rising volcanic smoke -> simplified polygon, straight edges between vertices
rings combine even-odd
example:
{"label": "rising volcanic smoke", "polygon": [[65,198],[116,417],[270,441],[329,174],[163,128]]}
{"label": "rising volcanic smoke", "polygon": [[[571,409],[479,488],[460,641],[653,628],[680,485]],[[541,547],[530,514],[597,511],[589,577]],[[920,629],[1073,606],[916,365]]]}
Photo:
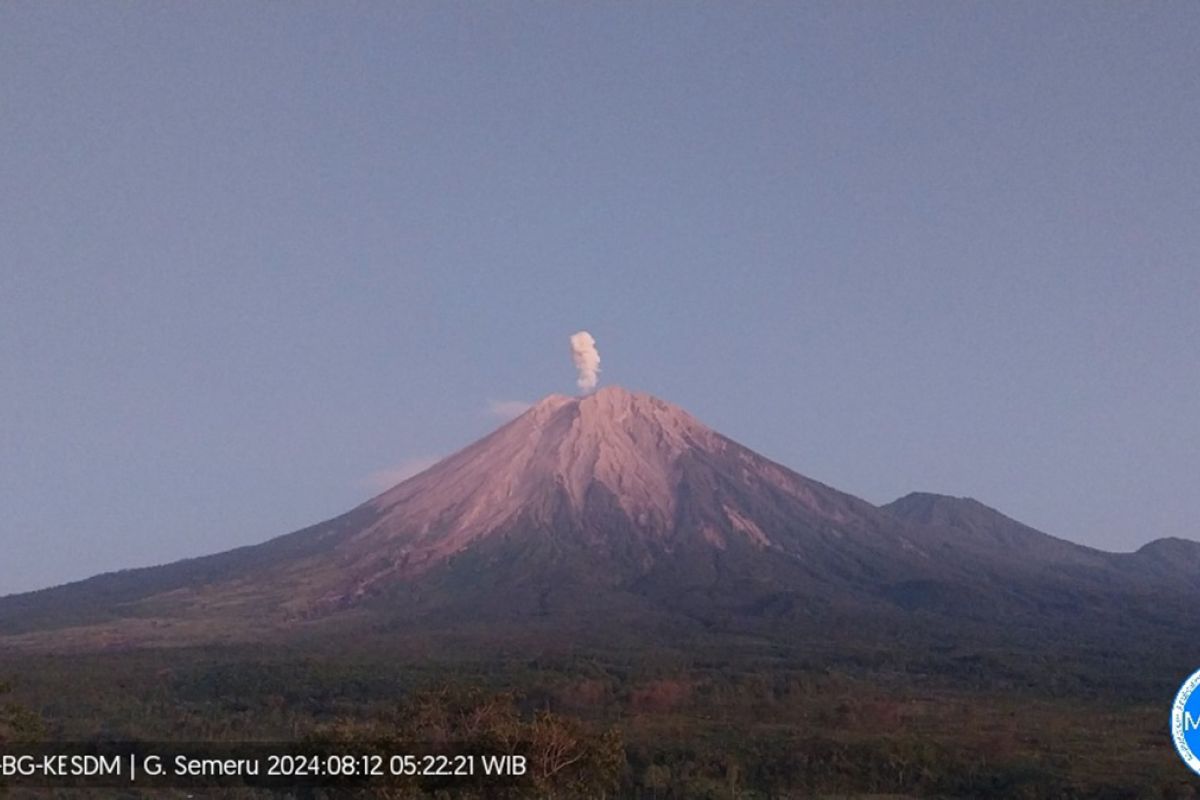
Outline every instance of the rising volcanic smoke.
{"label": "rising volcanic smoke", "polygon": [[573,363],[578,371],[577,386],[584,391],[590,391],[596,387],[598,380],[600,357],[595,345],[595,339],[586,331],[580,331],[570,336],[570,344]]}

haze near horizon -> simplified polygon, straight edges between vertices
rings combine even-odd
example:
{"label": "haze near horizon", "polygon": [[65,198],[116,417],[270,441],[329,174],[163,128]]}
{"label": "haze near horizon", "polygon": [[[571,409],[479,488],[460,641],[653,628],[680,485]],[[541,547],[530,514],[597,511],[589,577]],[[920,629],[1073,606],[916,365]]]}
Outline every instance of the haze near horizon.
{"label": "haze near horizon", "polygon": [[377,491],[378,476],[398,476],[463,447],[543,395],[576,391],[566,337],[589,330],[604,357],[600,383],[652,392],[767,457],[879,505],[915,490],[970,496],[1049,533],[1103,549],[1130,550],[1161,536],[1199,538],[1200,408],[1200,234],[1198,7],[1178,2],[1136,7],[1044,4],[673,8],[433,5],[333,7],[221,3],[166,8],[136,2],[118,7],[12,4],[0,7],[0,175],[7,189],[0,198],[0,480],[1,594],[258,542],[343,512]]}

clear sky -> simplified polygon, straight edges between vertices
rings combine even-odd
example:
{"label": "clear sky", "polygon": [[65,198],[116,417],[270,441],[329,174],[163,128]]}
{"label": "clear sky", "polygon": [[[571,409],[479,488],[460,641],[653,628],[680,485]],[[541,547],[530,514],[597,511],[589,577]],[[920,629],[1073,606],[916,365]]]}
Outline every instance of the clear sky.
{"label": "clear sky", "polygon": [[1107,549],[1132,549],[1157,536],[1200,537],[1200,5],[1194,2],[616,3],[239,3],[0,3],[0,594],[257,542],[340,513],[374,494],[381,482],[465,445],[495,426],[514,403],[575,389],[567,336],[584,327],[597,337],[605,382],[656,393],[745,444],[803,473],[880,504],[915,489],[971,496],[1051,533]]}

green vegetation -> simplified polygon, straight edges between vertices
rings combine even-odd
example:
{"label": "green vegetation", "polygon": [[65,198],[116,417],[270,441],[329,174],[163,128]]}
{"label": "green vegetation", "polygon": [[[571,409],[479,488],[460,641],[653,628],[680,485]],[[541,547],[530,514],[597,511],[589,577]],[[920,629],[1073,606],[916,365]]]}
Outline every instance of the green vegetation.
{"label": "green vegetation", "polygon": [[8,700],[12,692],[12,684],[0,682],[0,745],[10,742],[23,742],[35,740],[41,731],[38,719],[29,709]]}
{"label": "green vegetation", "polygon": [[1194,798],[1196,782],[1173,753],[1165,725],[1178,667],[1132,653],[1078,650],[1034,656],[1024,651],[976,647],[913,647],[919,656],[845,646],[813,657],[771,646],[664,648],[655,652],[549,650],[475,656],[435,649],[334,648],[327,643],[306,649],[168,649],[66,656],[37,655],[0,660],[0,671],[15,676],[13,699],[41,717],[50,741],[101,737],[150,741],[293,741],[353,743],[364,748],[414,742],[491,752],[526,752],[532,760],[532,780],[503,794],[478,784],[457,784],[448,796],[444,783],[415,781],[370,796],[729,798],[813,797]]}

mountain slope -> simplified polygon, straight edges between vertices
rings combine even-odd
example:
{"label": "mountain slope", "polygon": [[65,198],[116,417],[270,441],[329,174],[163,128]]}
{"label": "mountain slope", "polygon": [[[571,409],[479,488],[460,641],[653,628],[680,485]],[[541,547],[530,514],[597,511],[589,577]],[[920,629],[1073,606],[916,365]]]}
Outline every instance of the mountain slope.
{"label": "mountain slope", "polygon": [[784,635],[800,621],[851,617],[900,623],[917,613],[982,624],[1113,618],[1142,605],[1174,613],[1172,604],[1157,600],[1165,574],[1177,596],[1191,591],[1178,577],[1189,543],[1144,548],[1144,553],[1116,556],[1054,539],[973,501],[914,494],[881,508],[781,467],[705,426],[681,409],[650,396],[610,387],[580,399],[553,395],[490,435],[340,517],[256,546],[160,567],[114,573],[59,588],[0,599],[0,631],[14,643],[141,644],[255,637],[362,623],[387,630],[560,619],[604,620],[618,626],[633,620],[654,620],[667,628],[720,624]]}
{"label": "mountain slope", "polygon": [[960,546],[976,548],[996,556],[1006,553],[1018,555],[1020,559],[1045,564],[1074,564],[1098,567],[1105,565],[1108,554],[1051,536],[1014,520],[971,498],[956,498],[928,493],[912,493],[880,508],[895,517],[924,526],[952,529]]}

